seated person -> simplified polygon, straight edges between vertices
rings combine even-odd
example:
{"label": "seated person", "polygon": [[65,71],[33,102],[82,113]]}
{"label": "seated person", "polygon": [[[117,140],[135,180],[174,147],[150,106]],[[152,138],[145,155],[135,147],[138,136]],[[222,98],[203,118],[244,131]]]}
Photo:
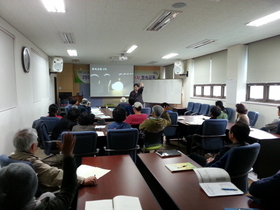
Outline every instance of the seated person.
{"label": "seated person", "polygon": [[58,108],[56,104],[51,104],[49,107],[49,112],[48,110],[49,115],[46,117],[55,117],[62,118],[62,116],[57,115],[58,113]]}
{"label": "seated person", "polygon": [[134,114],[133,108],[134,102],[135,104],[135,99],[132,97],[130,97],[129,100],[129,105],[124,108],[126,112],[127,116]]}
{"label": "seated person", "polygon": [[73,108],[69,110],[68,114],[61,119],[55,126],[51,135],[51,139],[54,140],[58,140],[60,136],[60,134],[64,131],[71,131],[73,127],[73,126],[77,125],[77,121],[80,114],[79,110],[74,108]]}
{"label": "seated person", "polygon": [[77,108],[78,108],[78,100],[75,98],[69,98],[69,103],[65,108],[66,115],[67,115],[69,110],[74,107]]}
{"label": "seated person", "polygon": [[221,114],[216,118],[219,119],[227,119],[228,121],[228,116],[226,108],[223,106],[223,102],[221,101],[216,101],[215,104],[215,106],[219,108],[220,110],[221,108]]}
{"label": "seated person", "polygon": [[263,130],[264,130],[271,133],[276,133],[278,125],[278,123],[280,120],[280,106],[276,107],[279,109],[277,109],[278,113],[278,119],[275,119],[271,122],[264,125],[266,126],[260,129]]}
{"label": "seated person", "polygon": [[262,207],[266,209],[278,209],[280,205],[280,199],[279,201],[280,193],[279,189],[280,183],[280,171],[278,171],[275,175],[268,177],[262,179],[254,182],[250,185],[249,192],[252,196],[253,201]]}
{"label": "seated person", "polygon": [[[221,114],[221,110],[217,107],[215,106],[211,108],[210,113],[210,119],[217,119],[217,117]],[[192,135],[188,135],[186,138],[187,154],[190,154],[192,148],[193,142],[193,137]],[[203,127],[204,121],[197,129],[195,133],[195,134],[199,134],[201,135],[203,131]]]}
{"label": "seated person", "polygon": [[236,109],[237,115],[236,122],[239,122],[240,121],[248,125],[249,127],[250,125],[250,121],[247,114],[248,110],[245,106],[246,105],[240,104],[236,104]]}
{"label": "seated person", "polygon": [[83,98],[81,103],[79,104],[81,105],[77,108],[81,111],[79,112],[82,113],[85,111],[89,113],[91,113],[91,102],[87,101],[89,100],[85,98]]}
{"label": "seated person", "polygon": [[167,103],[165,102],[160,105],[163,107],[165,112],[171,113],[172,111],[170,109],[170,105]]}
{"label": "seated person", "polygon": [[140,124],[148,118],[148,115],[146,114],[142,114],[141,111],[143,107],[143,105],[139,102],[135,102],[133,106],[133,108],[134,114],[132,115],[127,116],[126,120],[123,122],[125,122],[131,125],[138,125]]}
{"label": "seated person", "polygon": [[153,132],[157,133],[164,130],[164,128],[170,125],[171,124],[171,120],[169,115],[166,111],[165,113],[163,107],[159,105],[156,105],[152,107],[151,116],[142,123],[140,124],[139,129],[142,130],[149,132]]}
{"label": "seated person", "polygon": [[[53,167],[47,164],[40,160],[40,158],[35,155],[37,148],[38,143],[37,140],[38,136],[36,130],[31,128],[18,131],[15,135],[13,139],[13,143],[16,151],[9,156],[11,159],[31,162],[37,174],[38,178],[40,184],[46,187],[59,188],[61,187],[63,175],[63,170],[56,167]],[[94,185],[96,178],[93,176],[87,178],[77,177],[78,184],[86,186]],[[70,138],[67,134],[65,138]],[[65,152],[62,147],[62,152]]]}
{"label": "seated person", "polygon": [[129,106],[129,103],[127,103],[127,99],[124,97],[123,96],[120,100],[120,103],[117,105],[123,107],[125,109],[126,106]]}
{"label": "seated person", "polygon": [[123,121],[126,119],[126,114],[125,109],[119,106],[117,106],[113,111],[112,113],[114,122],[113,122],[108,125],[107,124],[107,129],[126,129],[131,128],[130,124],[129,124]]}
{"label": "seated person", "polygon": [[249,126],[241,122],[238,122],[232,126],[229,132],[229,139],[231,140],[232,144],[225,145],[218,153],[215,157],[211,157],[207,159],[203,156],[196,154],[192,153],[188,156],[202,166],[211,167],[215,167],[224,168],[226,164],[227,158],[227,152],[231,149],[237,147],[249,145],[246,142],[249,136],[250,130]]}
{"label": "seated person", "polygon": [[83,114],[82,112],[78,118],[78,125],[73,126],[72,131],[95,131],[95,129],[93,125],[95,116],[94,114],[91,114],[87,112],[83,112]]}

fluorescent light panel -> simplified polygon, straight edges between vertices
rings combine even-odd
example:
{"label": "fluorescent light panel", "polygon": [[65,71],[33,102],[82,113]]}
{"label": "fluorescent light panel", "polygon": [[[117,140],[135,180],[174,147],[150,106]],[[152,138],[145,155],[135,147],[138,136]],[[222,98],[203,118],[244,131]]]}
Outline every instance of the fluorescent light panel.
{"label": "fluorescent light panel", "polygon": [[271,14],[258,19],[247,24],[245,25],[249,26],[253,26],[257,27],[268,23],[276,20],[280,19],[280,11],[276,12]]}
{"label": "fluorescent light panel", "polygon": [[48,12],[52,12],[65,13],[65,7],[64,0],[42,0],[43,3]]}
{"label": "fluorescent light panel", "polygon": [[158,31],[168,24],[171,20],[175,18],[175,17],[182,12],[178,11],[171,11],[167,10],[169,11],[164,11],[150,24],[146,30],[147,31]]}
{"label": "fluorescent light panel", "polygon": [[138,46],[136,45],[132,45],[126,52],[126,53],[130,53],[134,51]]}
{"label": "fluorescent light panel", "polygon": [[170,54],[163,56],[162,59],[168,59],[174,57],[178,55],[177,53],[170,53]]}
{"label": "fluorescent light panel", "polygon": [[67,50],[67,51],[70,57],[71,56],[77,56],[77,51],[75,50]]}

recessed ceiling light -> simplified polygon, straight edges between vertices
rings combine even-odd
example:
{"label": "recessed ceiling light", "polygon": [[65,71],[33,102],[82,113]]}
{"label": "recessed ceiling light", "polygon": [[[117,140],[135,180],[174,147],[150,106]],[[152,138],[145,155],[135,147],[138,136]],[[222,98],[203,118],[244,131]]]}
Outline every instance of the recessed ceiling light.
{"label": "recessed ceiling light", "polygon": [[280,19],[280,11],[276,12],[271,14],[258,19],[247,24],[245,25],[249,26],[253,26],[257,27],[268,23],[276,20]]}
{"label": "recessed ceiling light", "polygon": [[163,56],[162,59],[169,59],[169,58],[179,55],[176,53],[170,53],[170,54]]}
{"label": "recessed ceiling light", "polygon": [[132,45],[126,52],[126,53],[130,53],[134,51],[138,46],[136,45]]}
{"label": "recessed ceiling light", "polygon": [[65,7],[64,0],[42,0],[43,3],[48,12],[52,12],[65,13]]}
{"label": "recessed ceiling light", "polygon": [[77,51],[75,50],[67,50],[67,51],[70,57],[71,56],[77,56]]}

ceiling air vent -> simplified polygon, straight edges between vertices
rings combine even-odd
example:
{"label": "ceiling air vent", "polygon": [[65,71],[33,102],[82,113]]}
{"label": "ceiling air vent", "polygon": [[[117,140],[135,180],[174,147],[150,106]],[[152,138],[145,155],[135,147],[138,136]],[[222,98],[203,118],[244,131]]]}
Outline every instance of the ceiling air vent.
{"label": "ceiling air vent", "polygon": [[146,30],[147,31],[158,31],[168,24],[171,20],[175,18],[175,17],[182,12],[178,11],[175,11],[166,10],[162,11],[160,15],[150,24]]}
{"label": "ceiling air vent", "polygon": [[59,33],[60,36],[62,40],[65,44],[71,44],[75,43],[74,38],[74,37],[73,33]]}
{"label": "ceiling air vent", "polygon": [[191,49],[195,49],[209,44],[214,42],[218,40],[208,39],[203,40],[201,41],[186,47],[187,48]]}

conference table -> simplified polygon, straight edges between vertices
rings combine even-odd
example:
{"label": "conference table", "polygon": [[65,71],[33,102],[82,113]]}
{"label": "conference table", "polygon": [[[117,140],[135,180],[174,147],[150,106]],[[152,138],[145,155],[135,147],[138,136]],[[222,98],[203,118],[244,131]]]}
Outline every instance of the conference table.
{"label": "conference table", "polygon": [[138,154],[138,159],[137,166],[153,192],[163,209],[169,209],[176,210],[174,209],[189,210],[222,210],[225,208],[256,208],[260,210],[264,209],[253,202],[247,197],[243,195],[218,197],[208,197],[200,187],[195,172],[191,170],[189,171],[171,172],[164,166],[167,164],[189,162],[198,167],[202,167],[183,154],[181,156],[162,158],[155,153],[146,153],[144,154]]}
{"label": "conference table", "polygon": [[80,188],[78,192],[77,207],[78,210],[85,210],[85,202],[88,201],[106,199],[111,199],[118,195],[134,196],[139,197],[141,205],[143,210],[147,209],[162,209],[151,191],[149,187],[141,175],[139,171],[129,155],[117,155],[115,156],[86,157],[82,158],[82,164],[98,167],[105,169],[110,169],[111,171],[98,179],[98,185],[94,187],[86,187]]}
{"label": "conference table", "polygon": [[[253,171],[257,174],[259,179],[274,175],[278,171],[280,170],[280,135],[272,134],[262,130],[254,128],[250,128],[250,133],[247,142],[251,144],[257,142],[261,145],[260,152],[256,161],[253,167]],[[198,126],[202,124],[205,119],[209,119],[209,117],[204,116],[200,115],[190,116],[178,116],[179,129],[180,129],[179,133],[183,136],[194,134]],[[235,123],[228,122],[227,127],[227,133],[234,124]]]}

